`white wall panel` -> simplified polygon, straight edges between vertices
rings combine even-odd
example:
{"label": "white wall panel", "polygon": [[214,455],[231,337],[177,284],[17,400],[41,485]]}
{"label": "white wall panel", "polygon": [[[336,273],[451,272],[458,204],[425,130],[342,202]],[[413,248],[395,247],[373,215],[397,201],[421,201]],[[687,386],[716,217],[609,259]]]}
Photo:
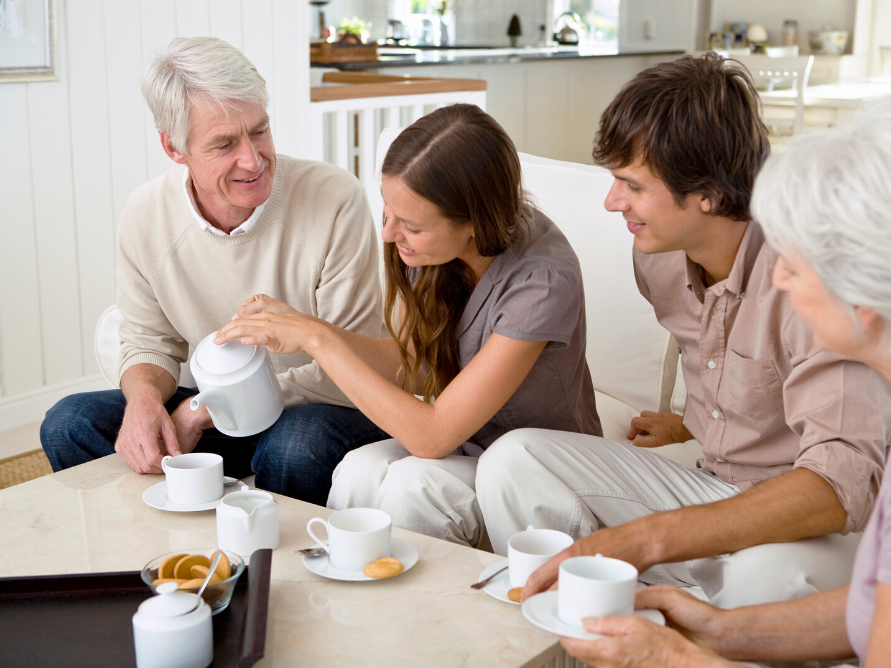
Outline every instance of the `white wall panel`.
{"label": "white wall panel", "polygon": [[66,393],[100,388],[93,351],[93,332],[100,313],[114,301],[115,234],[122,207],[134,189],[172,164],[160,147],[153,123],[138,86],[144,58],[177,36],[214,34],[245,50],[269,83],[277,149],[299,157],[307,144],[306,110],[309,102],[308,23],[308,0],[59,0],[59,80],[55,82],[0,84],[0,202],[0,224],[5,238],[0,248],[0,431],[34,420]]}
{"label": "white wall panel", "polygon": [[[241,0],[214,0],[210,6],[210,29],[212,35],[228,42],[237,48],[242,49],[244,37],[242,19],[242,5]],[[254,5],[254,0],[248,0],[248,6]]]}
{"label": "white wall panel", "polygon": [[36,248],[32,182],[32,167],[29,141],[30,129],[27,84],[0,84],[0,144],[3,148],[3,156],[0,160],[0,193],[3,239],[0,249],[0,358],[2,362],[2,388],[5,395],[24,392],[43,386],[43,368],[41,338],[40,303]]}
{"label": "white wall panel", "polygon": [[271,106],[274,110],[274,140],[277,151],[294,156],[307,155],[309,148],[309,134],[308,113],[310,100],[309,49],[305,48],[309,38],[309,1],[274,0],[272,36],[275,47],[275,95]]}
{"label": "white wall panel", "polygon": [[80,324],[83,371],[86,375],[96,374],[99,370],[94,356],[93,339],[96,322],[103,311],[115,301],[114,274],[116,227],[112,190],[111,150],[109,132],[108,79],[100,74],[106,71],[105,19],[102,0],[78,0],[78,10],[67,14],[64,29],[68,39],[67,50],[62,54],[68,58],[68,68],[74,200],[77,245],[76,252],[79,276]]}
{"label": "white wall panel", "polygon": [[[177,36],[177,7],[174,0],[143,0],[141,4],[141,17],[142,35],[141,50],[136,42],[131,46],[134,56],[138,56],[139,64],[129,77],[135,81],[138,95],[134,101],[142,111],[142,137],[144,145],[147,173],[147,178],[152,178],[161,174],[170,168],[173,164],[161,147],[159,136],[154,126],[153,118],[138,89],[142,63],[159,49],[165,46]],[[144,180],[134,184],[130,191]],[[134,138],[138,135],[134,129]]]}
{"label": "white wall panel", "polygon": [[145,104],[140,93],[138,76],[142,62],[142,36],[139,0],[116,0],[104,3],[105,13],[106,72],[108,83],[108,100],[110,151],[112,174],[112,191],[115,221],[119,220],[123,206],[133,189],[146,180],[147,176],[145,139],[144,134],[144,113]]}
{"label": "white wall panel", "polygon": [[[58,70],[59,80],[28,87],[29,126],[33,181],[35,231],[40,299],[44,370],[44,383],[53,384],[76,379],[83,374],[77,262],[75,222],[70,124],[57,122],[59,117],[69,118],[67,62],[60,58]],[[65,30],[60,30],[58,37],[59,50],[65,51]],[[64,22],[64,12],[59,16]]]}
{"label": "white wall panel", "polygon": [[176,0],[176,30],[177,36],[182,37],[205,36],[210,35],[209,7],[208,0]]}
{"label": "white wall panel", "polygon": [[[242,4],[243,46],[243,52],[266,80],[271,99],[275,99],[277,80],[275,62],[275,42],[274,37],[270,39],[269,28],[273,23],[273,11],[272,0],[250,0]],[[269,108],[270,116],[274,115],[274,108]],[[273,126],[273,137],[276,128]]]}

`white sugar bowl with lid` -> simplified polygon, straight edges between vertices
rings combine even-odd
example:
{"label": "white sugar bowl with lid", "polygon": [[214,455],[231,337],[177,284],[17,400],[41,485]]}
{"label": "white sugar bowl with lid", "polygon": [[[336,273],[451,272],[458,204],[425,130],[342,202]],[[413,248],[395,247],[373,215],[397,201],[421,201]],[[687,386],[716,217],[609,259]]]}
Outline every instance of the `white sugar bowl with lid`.
{"label": "white sugar bowl with lid", "polygon": [[212,333],[199,343],[190,361],[190,369],[200,391],[190,402],[191,409],[196,410],[202,405],[207,407],[215,427],[226,435],[240,437],[256,434],[273,425],[280,416],[285,406],[281,389],[265,346],[244,345],[237,339],[218,346],[213,341],[216,333]]}
{"label": "white sugar bowl with lid", "polygon": [[205,668],[213,662],[213,634],[210,608],[201,597],[193,593],[179,592],[177,582],[160,584],[156,589],[157,595],[142,602],[132,619],[137,668]]}

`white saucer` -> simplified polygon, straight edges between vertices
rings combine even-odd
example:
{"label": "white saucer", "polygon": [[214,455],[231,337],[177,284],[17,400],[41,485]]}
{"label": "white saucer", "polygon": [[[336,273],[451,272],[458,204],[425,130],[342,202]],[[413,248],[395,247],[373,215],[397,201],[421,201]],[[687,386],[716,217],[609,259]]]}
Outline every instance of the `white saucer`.
{"label": "white saucer", "polygon": [[[569,637],[584,640],[594,640],[603,636],[588,632],[584,628],[568,624],[559,617],[557,609],[558,591],[547,591],[531,597],[522,605],[522,611],[527,620],[538,627],[561,636]],[[665,618],[659,610],[635,610],[635,616],[642,616],[659,625],[665,626]]]}
{"label": "white saucer", "polygon": [[209,510],[213,510],[219,505],[223,498],[229,494],[238,491],[245,491],[250,488],[240,481],[234,485],[227,485],[224,489],[224,496],[219,499],[209,502],[201,504],[180,504],[171,502],[167,497],[166,480],[154,485],[143,492],[142,500],[148,505],[159,510],[178,512],[192,512]]}
{"label": "white saucer", "polygon": [[[506,602],[515,605],[520,605],[519,602],[513,601],[508,598],[508,592],[511,588],[509,577],[509,570],[505,570],[493,578],[482,590],[489,595],[498,600]],[[508,560],[504,560],[491,565],[483,570],[479,577],[478,582],[484,580],[494,573],[508,565]]]}
{"label": "white saucer", "polygon": [[[380,578],[372,578],[366,575],[361,571],[347,571],[336,568],[330,562],[329,557],[327,553],[319,556],[303,556],[303,565],[313,573],[330,579],[355,582],[375,580]],[[404,572],[413,567],[419,559],[419,553],[416,547],[404,540],[392,536],[391,541],[391,556],[397,559],[403,564]]]}

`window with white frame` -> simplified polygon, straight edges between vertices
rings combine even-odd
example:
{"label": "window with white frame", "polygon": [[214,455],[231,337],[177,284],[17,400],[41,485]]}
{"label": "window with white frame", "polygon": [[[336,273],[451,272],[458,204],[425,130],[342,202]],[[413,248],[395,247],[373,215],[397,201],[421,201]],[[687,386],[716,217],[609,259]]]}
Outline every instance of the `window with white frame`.
{"label": "window with white frame", "polygon": [[554,0],[555,17],[565,12],[570,12],[578,16],[580,20],[580,43],[589,46],[618,47],[619,10],[620,0]]}

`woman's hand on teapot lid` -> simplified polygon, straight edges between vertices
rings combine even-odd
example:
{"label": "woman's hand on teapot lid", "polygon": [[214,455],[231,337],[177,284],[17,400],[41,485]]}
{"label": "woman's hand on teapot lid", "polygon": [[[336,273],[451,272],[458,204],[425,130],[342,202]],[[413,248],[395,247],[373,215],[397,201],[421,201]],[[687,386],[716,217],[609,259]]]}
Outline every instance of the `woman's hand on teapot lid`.
{"label": "woman's hand on teapot lid", "polygon": [[264,345],[271,353],[284,354],[311,353],[321,344],[321,340],[328,331],[323,322],[315,317],[305,315],[281,303],[269,300],[291,310],[289,313],[278,313],[267,310],[261,310],[248,315],[236,317],[217,332],[214,342],[219,345],[239,338],[244,345]]}

